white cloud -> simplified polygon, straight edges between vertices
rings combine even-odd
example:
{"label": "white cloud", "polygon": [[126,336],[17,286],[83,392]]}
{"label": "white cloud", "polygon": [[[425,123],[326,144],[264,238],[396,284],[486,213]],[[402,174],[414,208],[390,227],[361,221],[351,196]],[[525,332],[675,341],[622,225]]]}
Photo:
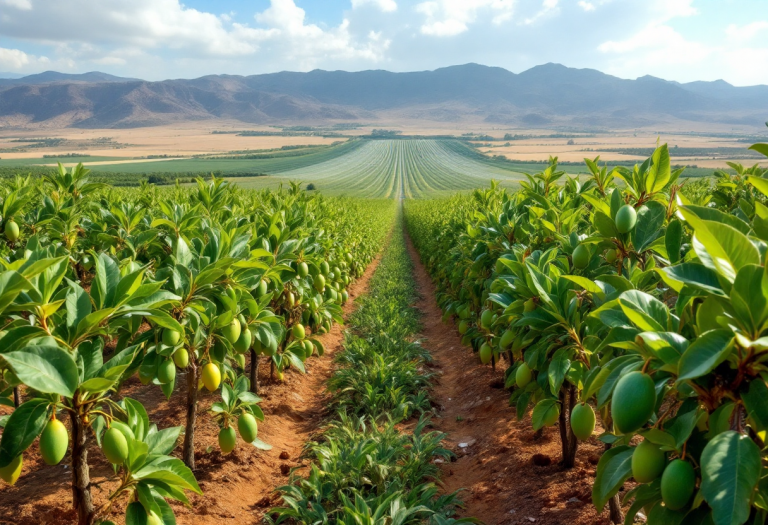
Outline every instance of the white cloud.
{"label": "white cloud", "polygon": [[21,50],[17,49],[0,48],[0,70],[9,71],[19,71],[33,67],[45,67],[51,62],[46,56],[37,56],[28,54]]}
{"label": "white cloud", "polygon": [[596,7],[593,3],[587,1],[581,0],[577,4],[585,11],[593,11],[597,8]]}
{"label": "white cloud", "polygon": [[352,5],[353,9],[366,5],[374,5],[379,9],[384,12],[393,12],[397,11],[398,6],[395,0],[352,0]]}
{"label": "white cloud", "polygon": [[469,30],[469,25],[475,22],[480,12],[484,11],[492,14],[492,23],[499,24],[511,19],[516,0],[430,0],[416,5],[416,11],[424,15],[427,19],[421,27],[421,34],[433,36],[453,36]]}
{"label": "white cloud", "polygon": [[741,26],[730,24],[726,29],[726,34],[731,40],[738,41],[748,41],[759,35],[764,38],[766,33],[768,33],[768,21],[757,21]]}
{"label": "white cloud", "polygon": [[31,0],[1,0],[0,5],[5,5],[21,10],[32,10],[32,5]]}

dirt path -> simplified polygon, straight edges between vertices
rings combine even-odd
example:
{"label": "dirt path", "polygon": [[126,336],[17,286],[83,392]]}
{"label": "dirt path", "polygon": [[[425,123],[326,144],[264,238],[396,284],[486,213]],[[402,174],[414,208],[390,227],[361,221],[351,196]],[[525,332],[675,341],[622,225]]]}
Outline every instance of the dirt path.
{"label": "dirt path", "polygon": [[[196,440],[196,476],[204,495],[191,497],[192,509],[173,504],[179,525],[260,524],[262,515],[276,503],[274,489],[286,483],[291,468],[302,464],[299,456],[305,444],[322,423],[328,398],[324,387],[334,368],[332,354],[342,346],[343,328],[335,324],[330,332],[319,337],[327,352],[322,358],[313,358],[307,361],[307,375],[287,371],[284,383],[272,383],[269,379],[269,366],[260,366],[261,397],[265,420],[259,427],[259,438],[273,446],[271,451],[261,451],[240,442],[236,450],[229,455],[221,455],[217,443],[218,428],[206,412],[219,395],[201,392]],[[45,466],[35,445],[25,455],[22,476],[14,488],[0,483],[0,525],[68,525],[75,522],[75,515],[71,507],[71,480],[68,457],[57,467]],[[166,402],[158,387],[141,385],[137,379],[131,379],[123,395],[141,400],[150,414],[150,420],[161,428],[182,424],[184,420],[185,381],[181,379],[170,401]],[[111,470],[99,449],[92,444],[89,454],[96,507],[104,503],[112,486],[104,482]],[[364,293],[379,261],[378,257],[350,289],[350,300],[344,307],[345,318],[353,311],[355,298]],[[115,507],[110,519],[123,524],[125,501]]]}
{"label": "dirt path", "polygon": [[[568,472],[556,465],[561,455],[557,427],[546,428],[542,437],[535,441],[529,415],[520,422],[516,421],[514,409],[508,406],[509,394],[503,387],[505,361],[495,371],[489,366],[482,365],[476,355],[460,342],[460,335],[454,326],[441,322],[442,313],[436,302],[434,285],[426,272],[410,239],[406,238],[409,253],[414,263],[414,276],[421,296],[416,305],[423,313],[421,337],[434,358],[433,366],[436,376],[433,398],[440,416],[433,421],[435,428],[447,434],[446,444],[457,456],[456,461],[443,465],[443,482],[447,493],[464,488],[461,498],[467,506],[459,515],[479,518],[489,525],[536,524],[559,525],[591,525],[609,523],[607,511],[598,516],[591,502],[591,486],[602,445],[594,437],[589,443],[580,445],[576,467]],[[533,462],[533,455],[539,455],[536,463],[547,466],[536,466]]]}

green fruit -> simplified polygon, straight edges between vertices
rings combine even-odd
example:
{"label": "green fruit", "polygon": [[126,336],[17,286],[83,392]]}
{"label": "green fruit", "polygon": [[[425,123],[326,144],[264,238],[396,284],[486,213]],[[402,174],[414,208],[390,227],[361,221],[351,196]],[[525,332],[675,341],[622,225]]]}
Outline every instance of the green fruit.
{"label": "green fruit", "polygon": [[616,430],[623,434],[631,433],[642,427],[653,414],[656,402],[656,395],[654,382],[650,376],[639,371],[633,371],[620,378],[615,387],[611,403],[611,414]]}
{"label": "green fruit", "polygon": [[348,292],[345,290],[344,289],[341,293],[342,303],[343,304],[347,303],[349,296]]}
{"label": "green fruit", "polygon": [[644,439],[634,450],[631,463],[632,469],[632,474],[636,482],[641,483],[650,483],[660,476],[664,472],[666,463],[666,456],[659,446]]}
{"label": "green fruit", "polygon": [[237,436],[234,428],[226,427],[227,428],[222,428],[218,436],[218,440],[221,451],[225,454],[232,452],[236,446],[237,440]]}
{"label": "green fruit", "polygon": [[292,329],[292,334],[294,338],[298,340],[302,340],[304,339],[306,335],[304,326],[301,324],[295,324]]}
{"label": "green fruit", "polygon": [[459,324],[458,329],[460,334],[464,334],[468,331],[469,327],[469,322],[466,320],[461,320]]}
{"label": "green fruit", "polygon": [[181,335],[178,331],[166,328],[162,333],[162,343],[167,346],[175,347],[180,341]]}
{"label": "green fruit", "polygon": [[166,359],[159,364],[157,372],[157,377],[158,381],[162,384],[168,384],[175,380],[176,372],[175,362],[171,359]]}
{"label": "green fruit", "polygon": [[556,410],[548,410],[546,414],[546,418],[543,422],[543,427],[551,426],[555,424],[558,420],[559,416],[559,408]]}
{"label": "green fruit", "polygon": [[305,277],[309,274],[309,270],[308,266],[306,262],[299,262],[298,265],[297,272],[300,277]]}
{"label": "green fruit", "polygon": [[15,485],[16,482],[20,476],[23,463],[23,458],[21,454],[13,459],[7,466],[0,468],[0,478],[11,486]]}
{"label": "green fruit", "polygon": [[69,441],[69,437],[66,427],[58,420],[52,419],[47,424],[40,438],[39,444],[41,456],[47,465],[57,465],[65,457],[67,450]]}
{"label": "green fruit", "polygon": [[493,353],[492,349],[488,343],[484,343],[479,350],[479,354],[482,364],[486,364],[490,363]]}
{"label": "green fruit", "polygon": [[320,274],[318,274],[314,279],[313,284],[314,288],[319,292],[322,292],[325,287],[326,282],[324,276]]}
{"label": "green fruit", "polygon": [[313,343],[309,340],[304,340],[304,347],[307,357],[311,356],[314,351],[314,347]]}
{"label": "green fruit", "polygon": [[605,255],[606,261],[610,264],[612,264],[616,262],[618,255],[616,250],[614,249],[611,249],[607,250]]}
{"label": "green fruit", "polygon": [[693,466],[689,462],[679,459],[670,462],[664,470],[661,480],[661,491],[662,499],[666,507],[674,511],[684,508],[690,500],[694,492],[696,479]]}
{"label": "green fruit", "polygon": [[524,313],[528,313],[532,311],[536,308],[536,304],[533,298],[531,298],[524,302]]}
{"label": "green fruit", "polygon": [[9,240],[13,242],[19,239],[19,228],[17,224],[12,220],[6,222],[4,230],[6,236]]}
{"label": "green fruit", "polygon": [[493,322],[493,315],[494,315],[492,310],[484,310],[481,315],[481,325],[486,328],[490,327]]}
{"label": "green fruit", "polygon": [[462,319],[468,319],[470,315],[469,307],[465,306],[458,310],[459,317]]}
{"label": "green fruit", "polygon": [[257,298],[260,298],[267,294],[268,290],[268,286],[266,281],[265,280],[261,280],[254,290],[254,293]]}
{"label": "green fruit", "polygon": [[221,373],[219,368],[216,364],[208,362],[203,368],[201,376],[203,384],[209,391],[213,392],[219,387],[221,380]]}
{"label": "green fruit", "polygon": [[595,414],[590,405],[579,403],[572,410],[570,419],[570,423],[573,434],[581,441],[587,441],[591,436],[595,428],[596,419]]}
{"label": "green fruit", "polygon": [[243,440],[247,443],[251,443],[256,440],[258,428],[256,419],[251,413],[243,413],[238,419],[238,431]]}
{"label": "green fruit", "polygon": [[589,263],[591,255],[587,246],[583,244],[579,244],[574,251],[572,256],[573,264],[575,268],[582,269],[587,267]]}
{"label": "green fruit", "polygon": [[635,209],[630,205],[623,205],[618,211],[615,218],[616,229],[622,234],[630,232],[634,229],[637,221],[637,214]]}
{"label": "green fruit", "polygon": [[245,355],[241,353],[234,356],[234,359],[237,364],[239,368],[244,369],[246,364]]}
{"label": "green fruit", "polygon": [[320,265],[320,271],[322,275],[326,276],[330,273],[330,269],[329,265],[327,261],[322,261]]}
{"label": "green fruit", "polygon": [[529,384],[532,379],[532,372],[529,366],[524,362],[516,369],[515,375],[515,381],[518,388],[523,388]]}
{"label": "green fruit", "polygon": [[286,292],[285,297],[286,304],[287,304],[289,308],[293,308],[295,305],[295,298],[293,293],[291,292]]}
{"label": "green fruit", "polygon": [[506,330],[502,335],[500,339],[500,343],[499,344],[501,348],[506,348],[511,345],[515,338],[515,333],[511,330]]}
{"label": "green fruit", "polygon": [[123,433],[116,428],[112,427],[107,429],[102,439],[102,450],[105,456],[110,463],[120,465],[129,457],[129,449],[127,440]]}
{"label": "green fruit", "polygon": [[222,329],[222,334],[230,343],[234,344],[239,338],[241,334],[242,328],[239,319],[233,319],[231,323]]}
{"label": "green fruit", "polygon": [[236,352],[243,353],[250,349],[252,341],[252,334],[250,330],[246,328],[242,332],[237,340],[233,345]]}

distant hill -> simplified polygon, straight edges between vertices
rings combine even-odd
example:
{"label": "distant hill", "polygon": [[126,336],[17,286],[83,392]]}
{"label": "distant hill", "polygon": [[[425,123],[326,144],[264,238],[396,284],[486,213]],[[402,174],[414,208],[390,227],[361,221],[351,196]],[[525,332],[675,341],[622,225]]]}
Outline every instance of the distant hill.
{"label": "distant hill", "polygon": [[250,76],[214,75],[188,80],[169,80],[154,82],[122,78],[97,72],[76,75],[48,72],[12,80],[0,80],[0,119],[24,124],[47,122],[86,128],[135,127],[190,120],[229,118],[251,123],[288,124],[363,121],[370,123],[380,119],[416,119],[443,122],[483,122],[511,126],[542,127],[546,126],[599,127],[637,127],[675,122],[717,123],[762,126],[768,117],[768,86],[736,87],[723,81],[679,83],[648,76],[632,80],[622,79],[590,69],[575,69],[556,64],[544,64],[518,74],[496,67],[468,64],[420,72],[396,73],[380,70],[353,72],[317,70],[305,73],[286,72]]}

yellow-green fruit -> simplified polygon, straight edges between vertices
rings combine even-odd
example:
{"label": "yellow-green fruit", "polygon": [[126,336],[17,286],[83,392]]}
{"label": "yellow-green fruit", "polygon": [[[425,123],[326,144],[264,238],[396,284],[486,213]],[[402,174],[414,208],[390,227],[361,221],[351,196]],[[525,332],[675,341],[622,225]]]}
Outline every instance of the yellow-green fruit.
{"label": "yellow-green fruit", "polygon": [[162,384],[166,384],[170,383],[175,380],[176,372],[175,362],[171,359],[167,359],[162,361],[158,367],[157,376],[158,381]]}
{"label": "yellow-green fruit", "polygon": [[284,374],[283,372],[278,370],[276,373],[276,377],[278,381],[284,381]]}
{"label": "yellow-green fruit", "polygon": [[530,368],[527,364],[523,362],[517,369],[515,373],[515,381],[518,388],[523,388],[529,384],[532,379],[532,373]]}
{"label": "yellow-green fruit", "polygon": [[113,427],[106,430],[102,439],[102,449],[107,460],[113,464],[121,464],[128,458],[129,452],[128,442],[124,434],[117,429]]}
{"label": "yellow-green fruit", "polygon": [[639,483],[650,483],[660,476],[664,471],[666,463],[666,456],[659,446],[644,439],[635,449],[632,456],[631,464],[633,477]]}
{"label": "yellow-green fruit", "polygon": [[618,211],[615,218],[616,229],[621,233],[627,233],[633,230],[636,224],[637,218],[636,210],[630,205],[623,205]]}
{"label": "yellow-green fruit", "polygon": [[287,292],[285,298],[287,304],[289,308],[293,308],[295,305],[295,298],[293,293],[291,292]]}
{"label": "yellow-green fruit", "polygon": [[459,324],[458,329],[460,334],[465,334],[468,330],[469,326],[469,322],[466,320],[461,320]]}
{"label": "yellow-green fruit", "polygon": [[666,507],[673,511],[683,509],[690,500],[694,491],[696,479],[693,466],[689,462],[679,459],[677,459],[669,463],[662,474],[661,483],[661,491],[662,499]]}
{"label": "yellow-green fruit", "polygon": [[487,364],[491,362],[492,354],[493,356],[493,351],[491,347],[488,343],[484,343],[479,350],[479,355],[482,363]]}
{"label": "yellow-green fruit", "polygon": [[299,262],[298,265],[297,272],[300,277],[305,277],[308,275],[309,271],[308,265],[304,262]]}
{"label": "yellow-green fruit", "polygon": [[[348,291],[344,290],[341,292],[342,304],[344,304],[348,301],[349,297]],[[347,281],[347,279],[344,280]]]}
{"label": "yellow-green fruit", "polygon": [[234,344],[239,338],[241,334],[242,328],[239,319],[233,319],[231,323],[222,329],[222,334],[230,343]]}
{"label": "yellow-green fruit", "polygon": [[218,438],[219,445],[223,453],[227,454],[233,451],[236,446],[237,438],[234,428],[230,427],[225,428],[221,429]]}
{"label": "yellow-green fruit", "polygon": [[221,373],[219,368],[216,364],[208,362],[203,368],[201,376],[204,385],[208,390],[212,392],[216,390],[219,386],[221,381]]}
{"label": "yellow-green fruit", "polygon": [[531,298],[524,302],[524,313],[528,313],[532,311],[536,308],[536,304],[533,298]]}
{"label": "yellow-green fruit", "polygon": [[298,340],[302,340],[306,337],[305,329],[303,325],[299,323],[298,323],[293,326],[292,331],[293,337]]}
{"label": "yellow-green fruit", "polygon": [[23,461],[22,454],[13,459],[7,466],[0,468],[0,478],[11,486],[15,485],[21,473]]}
{"label": "yellow-green fruit", "polygon": [[607,250],[605,255],[606,261],[610,264],[612,264],[616,262],[618,255],[616,250],[614,249],[611,249]]}
{"label": "yellow-green fruit", "polygon": [[177,349],[174,353],[172,357],[174,362],[179,368],[184,369],[188,366],[189,362],[189,355],[187,350],[184,347]]}
{"label": "yellow-green fruit", "polygon": [[648,375],[638,371],[633,371],[623,376],[617,383],[611,401],[611,413],[615,428],[622,434],[632,433],[642,427],[653,414],[656,402],[655,386],[652,378]]}
{"label": "yellow-green fruit", "polygon": [[559,416],[559,409],[557,410],[549,410],[546,414],[546,418],[543,422],[543,426],[545,427],[554,425],[558,420]]}
{"label": "yellow-green fruit", "polygon": [[320,271],[322,275],[326,276],[328,275],[330,271],[330,267],[327,261],[322,261],[320,265]]}
{"label": "yellow-green fruit", "polygon": [[311,356],[314,351],[314,347],[313,343],[309,340],[304,340],[304,344],[305,352],[307,356]]}
{"label": "yellow-green fruit", "polygon": [[242,332],[237,340],[233,345],[236,352],[243,353],[250,349],[252,341],[252,334],[250,330],[246,328]]}
{"label": "yellow-green fruit", "polygon": [[574,251],[572,257],[574,267],[580,269],[586,268],[588,266],[590,258],[590,254],[589,250],[585,244],[579,244]]}
{"label": "yellow-green fruit", "polygon": [[19,237],[19,228],[17,224],[12,220],[6,222],[4,230],[6,237],[11,241],[16,241]]}
{"label": "yellow-green fruit", "polygon": [[313,283],[314,287],[318,292],[322,292],[325,287],[326,282],[325,278],[322,274],[318,274],[314,279]]}
{"label": "yellow-green fruit", "polygon": [[164,521],[153,511],[150,511],[147,516],[147,525],[164,525]]}
{"label": "yellow-green fruit", "polygon": [[58,420],[52,419],[47,424],[40,438],[39,444],[41,456],[47,465],[57,465],[64,457],[67,451],[69,440],[69,436],[66,427]]}
{"label": "yellow-green fruit", "polygon": [[595,414],[590,405],[578,403],[573,409],[571,413],[570,422],[571,428],[573,433],[579,440],[584,441],[588,440],[591,436],[595,428],[596,419]]}
{"label": "yellow-green fruit", "polygon": [[245,359],[245,355],[243,354],[235,354],[234,359],[240,369],[245,369],[246,360]]}
{"label": "yellow-green fruit", "polygon": [[481,325],[486,328],[490,327],[493,322],[493,315],[494,317],[493,311],[489,310],[484,310],[481,315]]}
{"label": "yellow-green fruit", "polygon": [[515,333],[511,330],[506,330],[502,335],[500,339],[500,347],[505,348],[509,347],[515,339]]}
{"label": "yellow-green fruit", "polygon": [[175,346],[179,343],[181,334],[178,331],[165,328],[162,333],[162,342],[166,345],[171,347]]}
{"label": "yellow-green fruit", "polygon": [[258,298],[260,298],[267,294],[268,290],[268,286],[266,281],[265,280],[261,280],[254,290],[255,296]]}
{"label": "yellow-green fruit", "polygon": [[244,413],[238,419],[238,431],[243,440],[247,443],[252,443],[257,437],[258,428],[256,419],[252,414]]}

